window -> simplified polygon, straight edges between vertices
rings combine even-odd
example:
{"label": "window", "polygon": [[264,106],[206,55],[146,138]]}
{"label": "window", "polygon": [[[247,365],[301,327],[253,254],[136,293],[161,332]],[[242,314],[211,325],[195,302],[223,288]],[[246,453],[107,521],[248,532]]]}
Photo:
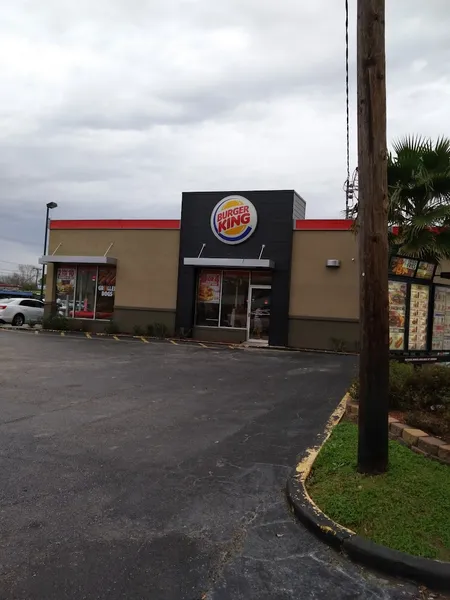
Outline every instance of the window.
{"label": "window", "polygon": [[[201,270],[198,275],[196,309],[196,326],[204,326],[247,329],[248,319],[248,301],[250,280],[254,286],[270,286],[272,275],[270,271],[256,271],[252,272],[233,270],[228,271],[210,270]],[[270,298],[270,289],[266,289],[266,295]]]}
{"label": "window", "polygon": [[249,272],[233,271],[223,271],[223,278],[221,300],[221,314],[220,325],[224,327],[247,328],[247,310],[248,296],[249,276]]}
{"label": "window", "polygon": [[98,271],[97,294],[96,315],[96,319],[111,319],[113,315],[114,307],[115,288],[116,280],[116,271],[115,267],[99,267]]}
{"label": "window", "polygon": [[57,269],[56,284],[56,300],[58,308],[58,314],[63,317],[69,317],[74,308],[75,299],[76,267],[72,266],[61,266]]}
{"label": "window", "polygon": [[75,300],[75,306],[73,312],[73,317],[78,318],[93,319],[95,312],[96,289],[97,281],[97,267],[85,266],[81,266],[77,268],[77,272]]}
{"label": "window", "polygon": [[33,301],[29,300],[23,300],[20,302],[20,306],[29,307],[34,307],[34,305]]}
{"label": "window", "polygon": [[78,265],[60,266],[57,271],[56,282],[56,289],[58,312],[60,316],[68,318],[97,319],[112,319],[114,311],[116,276],[116,268],[109,266]]}
{"label": "window", "polygon": [[197,325],[204,326],[218,326],[219,322],[220,303],[221,283],[221,271],[200,271],[198,281],[197,291],[196,320]]}

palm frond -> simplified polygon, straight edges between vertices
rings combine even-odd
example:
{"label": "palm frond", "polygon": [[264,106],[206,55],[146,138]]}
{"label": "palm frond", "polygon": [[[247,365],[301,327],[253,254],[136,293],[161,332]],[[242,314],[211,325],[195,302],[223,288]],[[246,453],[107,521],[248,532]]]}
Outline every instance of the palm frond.
{"label": "palm frond", "polygon": [[[443,136],[434,141],[427,137],[419,135],[409,135],[394,141],[392,145],[392,151],[388,153],[388,193],[389,197],[388,216],[389,226],[398,226],[398,235],[389,235],[390,250],[400,252],[406,255],[433,260],[450,257],[450,138]],[[357,217],[359,206],[357,205],[352,216]]]}

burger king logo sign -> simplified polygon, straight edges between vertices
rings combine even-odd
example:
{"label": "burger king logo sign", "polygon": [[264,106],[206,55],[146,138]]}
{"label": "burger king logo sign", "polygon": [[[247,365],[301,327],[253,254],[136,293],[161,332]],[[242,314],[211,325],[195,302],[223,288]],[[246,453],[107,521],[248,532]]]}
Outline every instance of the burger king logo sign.
{"label": "burger king logo sign", "polygon": [[256,228],[258,219],[256,210],[253,204],[248,200],[241,196],[228,196],[220,201],[213,210],[211,216],[211,228],[215,236],[224,243],[231,244],[238,244],[247,240],[254,232]]}

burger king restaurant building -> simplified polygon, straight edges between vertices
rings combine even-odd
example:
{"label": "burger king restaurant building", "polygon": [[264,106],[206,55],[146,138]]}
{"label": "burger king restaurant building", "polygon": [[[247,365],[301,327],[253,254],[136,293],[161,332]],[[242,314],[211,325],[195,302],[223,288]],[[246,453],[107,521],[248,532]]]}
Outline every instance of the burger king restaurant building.
{"label": "burger king restaurant building", "polygon": [[57,314],[80,322],[85,330],[103,332],[111,319],[121,332],[134,333],[161,326],[169,335],[180,335],[206,341],[218,341],[236,344],[245,342],[302,348],[333,349],[339,344],[349,350],[357,349],[358,331],[358,264],[356,240],[348,220],[306,220],[304,200],[293,190],[272,191],[192,192],[182,194],[181,220],[51,220],[48,253],[39,260],[47,265],[46,314]]}

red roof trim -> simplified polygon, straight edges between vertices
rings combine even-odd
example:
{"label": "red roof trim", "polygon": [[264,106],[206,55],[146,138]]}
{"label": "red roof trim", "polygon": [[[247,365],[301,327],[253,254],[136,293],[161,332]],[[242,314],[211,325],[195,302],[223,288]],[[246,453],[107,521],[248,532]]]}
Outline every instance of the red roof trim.
{"label": "red roof trim", "polygon": [[175,230],[180,228],[180,220],[169,220],[164,220],[52,220],[49,227],[53,230],[104,230],[109,229],[132,230],[161,229],[166,229]]}
{"label": "red roof trim", "polygon": [[[175,230],[180,229],[180,220],[173,219],[149,220],[126,220],[120,219],[114,220],[51,220],[50,227],[53,230],[105,230],[109,229],[130,230],[143,230],[162,229]],[[344,219],[326,220],[327,219],[310,220],[295,220],[295,230],[310,231],[347,231],[351,229],[353,221]]]}
{"label": "red roof trim", "polygon": [[295,220],[295,230],[312,231],[318,231],[322,230],[327,231],[348,231],[352,228],[353,220],[349,219],[321,220],[308,220]]}

